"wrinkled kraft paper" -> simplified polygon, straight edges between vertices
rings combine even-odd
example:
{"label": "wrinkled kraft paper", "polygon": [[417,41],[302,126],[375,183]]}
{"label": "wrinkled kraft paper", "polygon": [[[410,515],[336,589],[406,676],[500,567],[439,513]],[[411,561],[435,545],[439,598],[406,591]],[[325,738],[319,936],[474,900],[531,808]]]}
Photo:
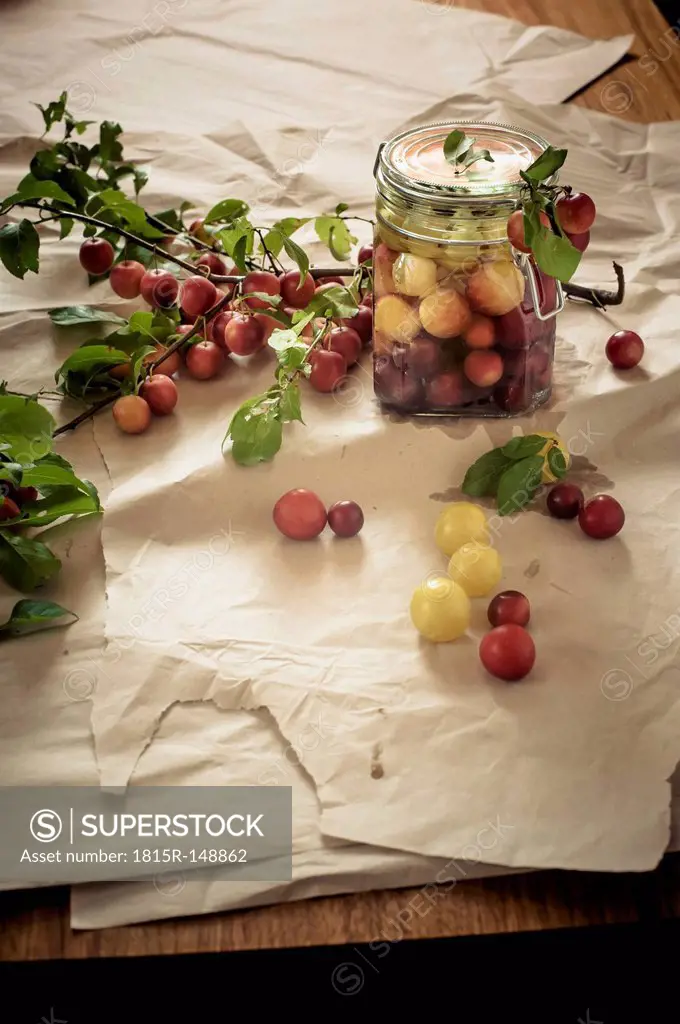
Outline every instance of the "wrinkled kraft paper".
{"label": "wrinkled kraft paper", "polygon": [[[355,888],[428,880],[441,862],[427,857],[460,857],[506,806],[513,812],[483,859],[517,864],[576,863],[601,842],[600,787],[585,801],[577,780],[617,772],[618,743],[601,743],[615,730],[624,750],[634,728],[646,769],[620,808],[622,855],[645,867],[660,855],[666,835],[668,795],[663,782],[675,762],[673,713],[662,671],[673,655],[659,650],[650,687],[602,636],[602,658],[629,675],[605,678],[586,638],[581,653],[590,667],[573,672],[584,689],[588,672],[599,699],[583,699],[592,721],[576,749],[587,754],[571,785],[575,807],[557,799],[554,815],[591,815],[591,836],[577,834],[560,852],[562,838],[545,819],[551,841],[536,833],[534,857],[525,857],[528,836],[509,789],[518,788],[542,813],[546,786],[529,793],[534,747],[502,754],[510,768],[502,785],[488,767],[499,755],[493,721],[518,744],[522,728],[541,727],[552,698],[555,721],[566,735],[563,702],[579,696],[564,692],[565,653],[550,654],[551,671],[512,707],[480,677],[472,642],[432,659],[414,643],[404,613],[412,587],[429,571],[443,567],[429,540],[431,520],[466,465],[490,443],[486,426],[426,429],[380,417],[371,400],[367,366],[338,407],[308,395],[308,429],[289,433],[278,465],[245,472],[220,458],[218,446],[231,409],[270,378],[271,363],[213,385],[183,382],[181,413],[141,439],[117,438],[103,419],[94,430],[107,470],[91,445],[90,427],[66,443],[89,448],[94,478],[110,472],[113,489],[104,531],[108,584],[107,647],[98,646],[104,614],[92,554],[79,551],[93,524],[63,532],[76,571],[90,579],[92,622],[78,624],[65,634],[35,639],[30,649],[37,681],[20,740],[13,719],[4,730],[13,738],[16,775],[42,776],[45,755],[30,769],[26,740],[40,722],[58,776],[89,778],[94,766],[82,714],[94,692],[95,739],[104,781],[127,780],[165,710],[176,701],[213,699],[224,711],[210,713],[211,727],[230,741],[225,781],[265,781],[294,772],[301,795],[298,884],[289,891],[196,894],[188,885],[181,910],[156,892],[122,907],[127,920]],[[577,117],[570,127],[585,145],[601,138],[599,158],[614,177],[626,152],[644,178],[650,207],[664,195],[676,218],[670,166],[664,165],[665,129],[637,129],[574,112],[502,111],[468,97],[438,108],[439,98],[486,82],[530,97],[541,79],[543,99],[559,101],[622,54],[626,40],[595,44],[556,30],[531,30],[491,16],[391,3],[390,62],[366,61],[361,126],[355,117],[361,45],[352,35],[335,67],[310,60],[323,23],[307,5],[310,28],[302,37],[253,5],[201,5],[175,5],[177,19],[131,45],[134,59],[120,60],[136,16],[132,11],[83,12],[74,77],[79,103],[136,129],[126,148],[150,164],[152,207],[189,195],[201,207],[232,193],[251,199],[259,216],[319,211],[344,198],[366,214],[372,202],[370,173],[377,141],[410,115],[414,122],[479,114],[533,126],[556,141],[556,117]],[[653,296],[674,253],[659,246],[660,220],[606,212],[600,168],[589,152],[577,164],[570,141],[572,178],[592,191],[606,217],[607,240],[595,239],[582,273],[590,280],[609,280],[608,258],[626,251],[628,276],[641,286],[635,302],[651,341],[648,312],[653,299],[662,336],[668,295]],[[362,541],[303,553],[270,534],[269,508],[280,492],[297,483],[317,487],[330,502],[350,489],[368,513]],[[112,301],[107,285],[86,292],[74,258],[76,242],[67,241],[44,260],[47,275],[2,289],[3,310],[25,312],[2,322],[3,334],[31,339],[37,383],[44,381],[44,322],[29,310],[84,300]],[[225,771],[219,744],[204,758],[204,708],[174,707],[160,723],[157,759],[152,742],[132,779],[189,780],[198,772]],[[249,61],[266,60],[271,96],[251,82],[237,94],[206,96],[195,76],[170,103],[154,103],[155,90],[175,88],[167,67],[190,37],[201,76],[218,67],[228,34],[230,56],[249,48]],[[20,177],[34,144],[16,137],[35,132],[24,98],[34,83],[13,75],[4,86],[3,193]],[[539,541],[535,514],[528,514],[523,553],[520,520],[497,542],[511,573],[539,551],[545,562],[531,582],[564,583],[552,570],[554,539]],[[604,329],[597,313],[578,310],[578,359],[564,359],[565,380],[582,387]],[[660,598],[634,617],[621,607],[612,620],[631,644],[663,621]],[[89,888],[77,893],[76,923],[104,924],[112,895]],[[553,646],[539,631],[555,619],[554,607],[522,580],[534,603],[538,649]],[[413,89],[416,74],[398,52],[416,31],[427,93]],[[536,418],[544,429],[565,429],[559,402]],[[588,636],[601,637],[591,620],[592,569],[583,570]],[[386,10],[379,6],[361,16],[373,43]],[[436,60],[449,40],[447,29],[462,45],[463,61]],[[465,736],[483,738],[482,788],[477,760],[465,747]],[[121,69],[102,76],[101,34]],[[53,366],[73,341],[57,336],[48,345]],[[188,504],[180,518],[156,514],[160,502],[172,509],[180,495]],[[450,731],[451,761],[438,702],[458,721]],[[423,736],[430,738],[436,773],[421,764]],[[189,21],[212,11],[209,34],[192,31]],[[269,754],[251,758],[254,727]],[[344,83],[331,91],[313,77],[327,73]],[[65,82],[58,61],[50,74],[55,93]],[[671,421],[663,415],[656,433],[672,437]],[[659,380],[669,376],[674,363],[670,362],[653,368]],[[139,79],[153,84],[143,105],[139,101]],[[300,751],[305,770],[290,766],[290,750]],[[100,86],[82,87],[88,72],[99,73]],[[653,487],[663,487],[664,476],[652,462]],[[384,816],[412,834],[395,837]],[[32,37],[15,22],[10,28],[29,45]],[[415,854],[369,848],[366,844],[392,845]],[[63,449],[85,474],[84,456]],[[558,758],[553,783],[572,762]],[[309,122],[326,126],[315,145]],[[423,803],[440,825],[418,818]],[[276,55],[262,42],[263,32],[276,39]],[[618,781],[623,789],[633,767],[625,764]],[[619,493],[623,474],[607,467]],[[648,403],[659,414],[663,388]],[[450,680],[464,680],[451,703]],[[630,415],[642,414],[639,388]],[[564,565],[576,566],[576,555],[565,551]],[[44,61],[37,81],[44,101]],[[172,722],[172,743],[159,742]],[[6,649],[9,670],[20,660]],[[209,487],[211,508],[199,509]],[[646,816],[639,806],[651,790]],[[255,33],[263,53],[252,53]]]}

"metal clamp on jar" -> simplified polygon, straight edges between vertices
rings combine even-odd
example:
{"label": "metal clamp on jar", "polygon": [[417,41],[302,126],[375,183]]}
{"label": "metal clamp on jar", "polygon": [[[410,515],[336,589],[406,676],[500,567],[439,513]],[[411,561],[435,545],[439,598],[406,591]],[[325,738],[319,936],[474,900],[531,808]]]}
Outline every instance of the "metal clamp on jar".
{"label": "metal clamp on jar", "polygon": [[[521,175],[549,145],[542,138],[514,127],[489,123],[460,122],[429,125],[400,133],[380,147],[375,170],[377,188],[374,263],[374,383],[376,395],[384,405],[406,414],[502,417],[527,412],[544,403],[551,396],[556,314],[564,307],[564,295],[559,282],[539,271],[531,257],[512,248],[507,235],[507,219],[520,203]],[[446,160],[443,143],[454,129],[461,129],[492,159],[479,159],[462,168]]]}

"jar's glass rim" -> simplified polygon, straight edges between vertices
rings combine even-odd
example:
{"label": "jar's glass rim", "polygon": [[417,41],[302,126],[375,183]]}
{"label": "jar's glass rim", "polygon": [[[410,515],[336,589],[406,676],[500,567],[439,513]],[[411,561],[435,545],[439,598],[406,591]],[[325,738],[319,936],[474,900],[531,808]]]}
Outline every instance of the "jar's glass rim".
{"label": "jar's glass rim", "polygon": [[[380,147],[375,169],[378,186],[385,185],[390,186],[406,199],[448,203],[491,202],[516,202],[522,185],[522,180],[502,181],[492,181],[482,180],[460,184],[453,182],[440,183],[413,173],[407,173],[396,165],[395,155],[402,151],[406,141],[417,141],[419,137],[440,129],[442,135],[458,129],[483,132],[491,130],[498,133],[500,138],[505,134],[524,144],[529,144],[538,157],[548,146],[548,142],[536,133],[505,123],[474,120],[436,122],[407,129],[391,137]],[[556,176],[547,183],[554,183]]]}

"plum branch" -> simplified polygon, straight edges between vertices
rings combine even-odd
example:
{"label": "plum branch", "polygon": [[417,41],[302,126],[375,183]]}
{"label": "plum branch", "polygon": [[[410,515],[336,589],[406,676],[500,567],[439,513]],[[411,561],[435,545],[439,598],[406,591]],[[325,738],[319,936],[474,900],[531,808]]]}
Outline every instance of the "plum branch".
{"label": "plum branch", "polygon": [[[193,275],[201,272],[200,267],[160,248],[158,244],[138,236],[130,231],[119,226],[110,224],[90,215],[70,210],[60,210],[46,203],[24,201],[13,204],[13,208],[28,208],[49,213],[51,218],[40,219],[42,223],[65,218],[93,226],[105,231],[117,234],[134,244],[151,252],[164,262],[170,262]],[[308,272],[313,279],[334,276],[353,276],[356,268],[348,265],[328,268],[318,268],[310,267]],[[204,275],[215,284],[238,284],[244,280],[247,274],[236,274],[220,275],[209,272]],[[275,265],[273,256],[263,242],[264,251],[272,260],[272,273],[280,277],[285,271],[281,265]],[[225,254],[196,240],[196,245],[206,251],[212,251],[219,255]],[[181,233],[172,231],[168,227],[168,233],[180,238]],[[256,229],[258,236],[262,229]]]}
{"label": "plum branch", "polygon": [[[188,332],[178,336],[172,344],[156,359],[149,365],[146,371],[147,376],[151,375],[164,361],[181,348],[187,345],[191,339],[203,331],[206,325],[227,307],[232,298],[226,294],[215,306],[198,319]],[[53,438],[76,428],[82,423],[89,419],[114,402],[120,397],[120,393],[116,391],[94,403],[74,418],[54,431]]]}
{"label": "plum branch", "polygon": [[563,288],[569,298],[588,301],[598,308],[622,304],[625,296],[625,281],[623,268],[614,260],[613,266],[617,281],[617,290],[613,291],[601,289],[594,289],[587,286],[564,283]]}
{"label": "plum branch", "polygon": [[[200,271],[200,267],[190,263],[171,253],[159,249],[157,244],[142,238],[117,225],[112,225],[93,216],[69,210],[61,211],[47,204],[35,202],[17,202],[14,206],[33,208],[40,211],[45,210],[51,214],[55,214],[57,218],[66,218],[94,226],[106,231],[115,233],[129,241],[153,253],[164,261],[171,262],[193,275]],[[243,275],[214,275],[209,272],[206,276],[215,283],[237,283],[243,279]]]}

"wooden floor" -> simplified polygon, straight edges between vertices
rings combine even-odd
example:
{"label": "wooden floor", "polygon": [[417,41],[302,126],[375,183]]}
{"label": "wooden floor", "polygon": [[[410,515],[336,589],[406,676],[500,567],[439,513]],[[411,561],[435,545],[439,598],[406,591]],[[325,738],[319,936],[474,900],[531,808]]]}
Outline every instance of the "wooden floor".
{"label": "wooden floor", "polygon": [[680,22],[671,27],[651,0],[440,0],[448,5],[480,10],[514,18],[529,25],[550,24],[593,38],[609,38],[619,35],[633,34],[635,38],[629,50],[632,59],[606,74],[574,98],[573,102],[629,120],[641,123],[680,119]]}
{"label": "wooden floor", "polygon": [[[85,933],[70,932],[67,889],[6,894],[0,898],[0,960],[128,956],[307,946],[380,940],[384,931],[393,938],[395,921],[419,890],[401,890],[321,899],[245,912],[215,915]],[[680,856],[668,858],[656,872],[643,875],[605,875],[547,872],[460,884],[423,917],[414,913],[404,938],[417,938],[496,933],[641,921],[648,922],[680,915]],[[650,0],[457,0],[457,5],[509,16],[531,25],[547,23],[597,38],[634,33],[630,59],[572,98],[575,103],[641,123],[680,118],[680,30],[671,29]]]}

